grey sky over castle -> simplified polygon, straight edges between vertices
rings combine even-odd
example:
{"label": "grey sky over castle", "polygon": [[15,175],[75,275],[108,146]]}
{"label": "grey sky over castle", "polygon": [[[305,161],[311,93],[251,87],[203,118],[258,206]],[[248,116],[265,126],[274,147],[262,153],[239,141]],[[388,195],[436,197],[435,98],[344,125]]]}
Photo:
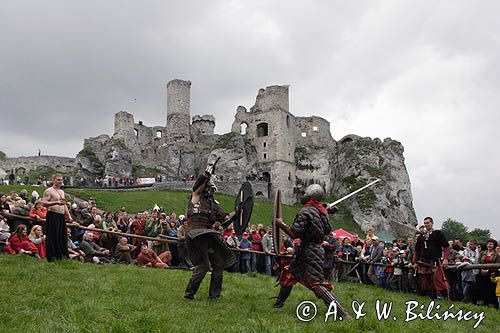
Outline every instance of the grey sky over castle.
{"label": "grey sky over castle", "polygon": [[275,84],[290,84],[290,112],[298,116],[318,115],[330,121],[332,136],[338,141],[346,134],[397,139],[403,143],[418,221],[431,214],[439,223],[448,217],[461,221],[471,228],[488,228],[498,237],[500,167],[497,133],[500,123],[500,3],[493,1],[470,2],[398,1],[335,2],[269,1],[1,1],[0,106],[3,127],[0,133],[0,149],[12,157],[34,155],[41,149],[43,154],[75,156],[82,147],[84,138],[106,133],[112,135],[114,114],[124,109],[149,126],[166,124],[166,82],[175,78],[191,80],[191,114],[213,114],[216,119],[216,133],[229,133],[237,105],[252,106],[259,88]]}

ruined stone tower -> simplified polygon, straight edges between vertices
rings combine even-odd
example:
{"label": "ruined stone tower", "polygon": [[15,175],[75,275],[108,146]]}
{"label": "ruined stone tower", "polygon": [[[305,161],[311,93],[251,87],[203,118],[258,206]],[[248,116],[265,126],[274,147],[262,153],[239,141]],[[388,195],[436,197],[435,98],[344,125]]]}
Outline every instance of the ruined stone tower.
{"label": "ruined stone tower", "polygon": [[214,135],[215,122],[215,118],[211,115],[206,115],[198,116],[200,115],[195,115],[192,120],[192,126],[198,130],[199,130],[200,134],[205,135]]}
{"label": "ruined stone tower", "polygon": [[167,84],[167,112],[166,135],[168,141],[181,141],[190,140],[190,92],[191,82],[177,79],[174,79]]}
{"label": "ruined stone tower", "polygon": [[289,86],[271,86],[264,89],[259,89],[255,104],[248,113],[244,107],[238,107],[232,127],[232,131],[244,135],[253,142],[257,152],[257,164],[260,175],[270,183],[269,195],[272,197],[277,189],[281,189],[285,203],[291,203],[295,202],[294,190],[296,173],[296,167],[294,153],[296,144],[295,123],[295,118],[289,111]]}
{"label": "ruined stone tower", "polygon": [[120,139],[124,142],[126,146],[133,147],[137,145],[136,134],[134,130],[134,119],[133,115],[125,111],[121,111],[115,114],[114,125],[114,133],[113,137],[116,139]]}

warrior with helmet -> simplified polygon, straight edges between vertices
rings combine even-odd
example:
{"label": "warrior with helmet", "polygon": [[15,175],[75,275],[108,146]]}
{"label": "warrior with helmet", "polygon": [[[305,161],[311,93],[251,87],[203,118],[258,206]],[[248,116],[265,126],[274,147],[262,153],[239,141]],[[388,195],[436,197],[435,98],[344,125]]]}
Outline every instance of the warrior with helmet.
{"label": "warrior with helmet", "polygon": [[[285,266],[281,272],[278,279],[280,286],[280,290],[274,307],[281,308],[290,294],[293,287],[297,282],[312,290],[316,296],[324,301],[328,307],[333,302],[337,309],[337,314],[345,320],[351,318],[347,311],[343,309],[339,302],[332,291],[332,285],[324,280],[323,264],[324,260],[324,251],[321,246],[326,237],[332,230],[329,220],[327,208],[320,202],[325,199],[325,192],[321,186],[317,184],[313,184],[306,188],[303,202],[305,205],[298,213],[295,218],[293,224],[289,226],[283,223],[282,219],[276,219],[276,225],[293,238],[301,241],[295,255],[289,265]],[[331,206],[332,211],[335,206]]]}
{"label": "warrior with helmet", "polygon": [[199,176],[193,187],[193,191],[189,200],[187,212],[186,243],[188,254],[194,266],[191,278],[186,288],[184,298],[189,299],[193,299],[202,281],[211,266],[212,270],[209,291],[209,299],[216,299],[220,297],[222,285],[224,268],[230,267],[236,262],[236,258],[232,252],[221,239],[220,232],[217,230],[219,225],[226,226],[231,223],[230,215],[224,212],[212,195],[217,190],[211,179],[215,163],[208,166],[203,175]]}

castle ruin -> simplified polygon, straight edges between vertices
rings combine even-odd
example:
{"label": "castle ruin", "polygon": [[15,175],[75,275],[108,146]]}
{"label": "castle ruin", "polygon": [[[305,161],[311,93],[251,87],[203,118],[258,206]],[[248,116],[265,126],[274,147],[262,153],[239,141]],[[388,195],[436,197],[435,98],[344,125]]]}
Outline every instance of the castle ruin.
{"label": "castle ruin", "polygon": [[[397,141],[387,138],[383,140],[349,135],[336,142],[331,136],[329,121],[317,116],[297,117],[289,111],[289,86],[271,86],[259,90],[254,105],[248,109],[242,105],[237,107],[230,133],[219,135],[214,133],[216,119],[210,115],[195,115],[191,117],[190,96],[191,82],[175,79],[166,84],[167,113],[165,126],[147,126],[140,121],[136,123],[132,114],[122,111],[115,114],[114,133],[111,137],[105,134],[84,140],[84,148],[76,157],[72,166],[64,166],[77,175],[84,175],[88,177],[129,177],[162,175],[164,179],[172,181],[184,180],[203,171],[208,161],[221,157],[215,173],[221,181],[239,184],[249,179],[259,188],[258,194],[272,199],[277,190],[281,190],[284,203],[296,203],[307,184],[318,183],[323,185],[328,193],[338,197],[342,196],[377,178],[384,181],[345,202],[361,229],[389,230],[393,234],[403,234],[417,224],[413,208],[409,177],[404,163],[403,146]],[[19,167],[11,162],[8,167]],[[238,186],[222,186],[231,189]]]}

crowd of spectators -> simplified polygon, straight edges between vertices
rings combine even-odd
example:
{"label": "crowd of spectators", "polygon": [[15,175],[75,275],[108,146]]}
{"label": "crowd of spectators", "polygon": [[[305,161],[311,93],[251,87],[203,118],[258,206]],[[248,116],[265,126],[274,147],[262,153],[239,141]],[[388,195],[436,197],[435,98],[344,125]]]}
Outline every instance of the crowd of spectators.
{"label": "crowd of spectators", "polygon": [[[76,227],[68,228],[68,251],[70,259],[99,264],[120,263],[156,268],[176,267],[186,269],[193,268],[186,253],[184,240],[186,236],[186,217],[164,209],[156,205],[149,210],[132,215],[123,207],[115,212],[104,212],[99,210],[93,197],[79,204],[67,203],[73,219],[81,226],[94,229],[86,230]],[[412,237],[387,243],[369,231],[363,241],[355,233],[352,238],[337,238],[333,232],[321,243],[325,253],[324,272],[326,280],[334,281],[355,276],[364,284],[374,285],[396,292],[420,293],[416,277],[416,267],[412,262],[417,237],[426,230],[421,229]],[[30,197],[25,189],[18,192],[13,191],[8,195],[0,193],[0,253],[28,255],[39,258],[45,258],[45,221],[47,210],[40,202],[38,193],[33,191]],[[289,261],[299,244],[285,235],[280,249],[274,249],[272,228],[252,224],[238,237],[231,225],[220,233],[229,247],[235,250],[237,261],[230,271],[243,273],[258,272],[274,276]],[[473,270],[449,269],[445,271],[450,288],[450,299],[473,303],[497,306],[500,290],[495,290],[496,285],[500,285],[500,277],[495,276],[499,270]],[[500,246],[493,238],[484,244],[478,244],[472,240],[463,245],[460,239],[450,241],[451,250],[448,265],[460,267],[471,264],[500,263]],[[118,232],[161,239],[170,239],[175,241],[165,242],[111,234],[98,230]],[[21,219],[4,219],[5,212],[25,217]]]}
{"label": "crowd of spectators", "polygon": [[[417,265],[411,261],[414,257],[416,240],[425,230],[415,232],[415,237],[395,240],[388,243],[369,232],[364,242],[355,233],[353,241],[348,238],[338,239],[331,235],[323,242],[325,253],[325,278],[333,282],[347,273],[356,274],[363,284],[374,285],[397,292],[421,293],[416,279]],[[464,302],[494,306],[498,308],[500,289],[496,292],[498,269],[445,269],[446,279],[450,287],[449,292],[449,299]],[[462,268],[467,265],[476,264],[500,263],[500,247],[495,239],[491,239],[482,245],[473,240],[468,241],[465,247],[460,239],[448,241],[451,249],[448,261],[448,267]]]}
{"label": "crowd of spectators", "polygon": [[[83,176],[77,177],[71,175],[69,176],[65,175],[63,178],[63,182],[69,186],[82,187],[103,188],[128,187],[138,185],[142,183],[140,178],[107,176],[101,177],[91,178]],[[4,179],[0,177],[0,185],[35,185],[49,187],[52,185],[50,180],[45,175],[41,174],[34,180],[29,178],[28,175],[15,175],[11,173]],[[165,180],[162,175],[157,175],[148,178],[153,178],[156,183],[161,182]]]}

